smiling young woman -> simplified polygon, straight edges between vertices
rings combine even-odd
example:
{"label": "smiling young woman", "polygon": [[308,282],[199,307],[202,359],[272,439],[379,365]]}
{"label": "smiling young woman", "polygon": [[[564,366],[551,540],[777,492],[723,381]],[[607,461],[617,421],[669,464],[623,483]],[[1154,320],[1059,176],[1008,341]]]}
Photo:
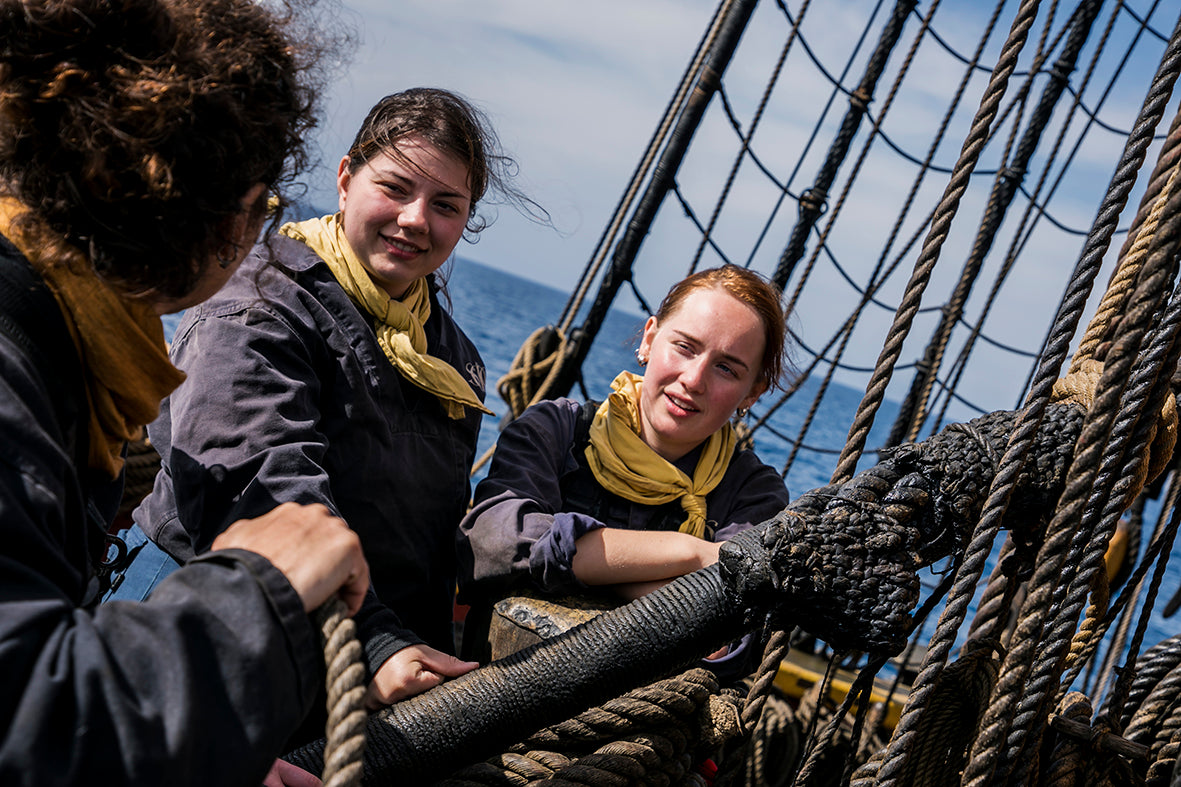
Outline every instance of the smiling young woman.
{"label": "smiling young woman", "polygon": [[782,376],[786,326],[778,291],[757,273],[730,265],[697,273],[676,284],[646,324],[637,354],[644,376],[623,371],[612,384],[614,391],[600,406],[566,399],[537,403],[502,431],[488,476],[477,486],[473,506],[459,527],[460,600],[471,605],[463,652],[471,657],[485,657],[485,626],[493,601],[520,587],[564,595],[603,585],[625,599],[640,596],[677,577],[716,562],[720,543],[779,512],[789,500],[780,474],[758,460],[753,451],[736,449],[730,418],[746,409]]}
{"label": "smiling young woman", "polygon": [[153,491],[133,513],[133,538],[143,545],[115,597],[142,597],[170,568],[205,550],[227,523],[279,502],[321,503],[359,535],[370,565],[374,592],[356,617],[371,674],[370,707],[425,690],[474,666],[455,659],[452,626],[455,577],[454,532],[470,496],[469,473],[484,407],[484,364],[477,349],[441,303],[442,281],[436,274],[464,235],[484,229],[477,207],[490,189],[512,201],[529,203],[512,189],[505,175],[516,165],[502,155],[487,120],[468,101],[448,91],[418,88],[386,96],[370,110],[338,171],[339,213],[285,225],[257,246],[215,299],[187,312],[175,333],[170,355],[189,377],[166,402],[148,434],[164,460]]}
{"label": "smiling young woman", "polygon": [[400,300],[413,283],[432,274],[447,261],[465,230],[473,203],[468,177],[469,167],[466,162],[438,148],[418,135],[412,135],[394,144],[393,151],[381,153],[354,170],[348,155],[341,160],[338,173],[339,208],[345,237],[370,276],[392,298]]}

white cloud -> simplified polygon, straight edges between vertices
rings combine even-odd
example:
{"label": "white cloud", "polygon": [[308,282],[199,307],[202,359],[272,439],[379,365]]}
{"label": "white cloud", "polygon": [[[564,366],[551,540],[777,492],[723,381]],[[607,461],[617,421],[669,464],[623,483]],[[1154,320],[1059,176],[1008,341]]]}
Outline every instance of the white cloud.
{"label": "white cloud", "polygon": [[[712,0],[603,0],[595,3],[525,0],[349,0],[345,4],[361,35],[361,47],[330,100],[328,121],[318,138],[326,162],[336,163],[371,103],[387,93],[415,85],[437,85],[461,92],[488,110],[506,147],[520,162],[522,187],[553,213],[555,228],[538,226],[505,207],[475,247],[461,247],[458,253],[567,290],[578,277],[716,7]],[[848,102],[839,94],[824,117],[820,114],[834,90],[797,41],[774,90],[753,148],[779,179],[795,175],[788,186],[797,193],[815,178]],[[876,263],[916,173],[915,166],[878,140],[828,241],[833,255],[862,283]],[[1044,260],[1004,287],[986,330],[999,340],[1036,350],[1083,240],[1042,230],[1030,242],[1029,258]],[[795,223],[797,204],[788,199],[768,225],[775,190],[748,160],[719,220],[717,236],[742,263],[758,243],[754,267],[771,272]],[[883,127],[893,140],[921,159],[962,74],[962,65],[931,40],[923,44]],[[872,3],[867,0],[815,0],[803,22],[804,37],[826,71],[856,85],[885,16],[856,48]],[[789,23],[776,3],[760,2],[723,84],[743,123],[749,123],[788,33]],[[701,220],[707,220],[737,152],[736,136],[719,112],[717,97],[677,180]],[[1079,175],[1063,182],[1050,207],[1056,217],[1075,227],[1088,227],[1124,142],[1117,136],[1093,131],[1077,155]],[[683,273],[700,240],[672,198],[665,203],[637,262],[637,280],[650,300],[658,300],[670,280]],[[936,305],[947,298],[975,237],[992,177],[977,176],[961,207],[924,303]],[[798,323],[818,348],[842,320],[855,293],[821,254]],[[1101,113],[1105,123],[1129,129],[1163,44],[1146,36],[1150,52],[1133,60]],[[970,56],[989,10],[985,4],[945,3],[933,25],[951,48]],[[999,372],[1000,357],[973,382],[986,406],[1014,405],[1028,362],[1019,360]],[[935,160],[943,168],[955,163],[988,76],[974,76]],[[849,350],[851,364],[873,365],[892,315],[871,306]],[[947,174],[930,173],[893,248],[892,261],[945,189]],[[870,107],[879,113],[919,22],[912,16]],[[976,315],[1010,241],[1004,238],[991,252],[967,312]],[[879,297],[896,304],[923,239],[923,232]],[[920,356],[938,315],[919,315],[902,359],[905,363]],[[866,137],[867,121],[852,146],[829,198],[835,202]],[[982,60],[995,61],[1016,4],[1010,2]],[[327,168],[314,179],[313,198],[324,208],[335,202]],[[1010,132],[1006,127],[982,154],[982,166],[994,166]],[[1006,225],[1011,227],[1026,205],[1018,196]],[[1129,37],[1128,19],[1122,16],[1115,36]],[[1038,159],[1025,183],[1031,188],[1040,172]],[[1095,102],[1103,83],[1097,80],[1087,100]],[[1109,73],[1119,54],[1100,61]],[[630,298],[621,296],[620,307],[636,308]],[[1041,28],[1034,28],[1027,57]],[[704,265],[719,261],[707,252]]]}

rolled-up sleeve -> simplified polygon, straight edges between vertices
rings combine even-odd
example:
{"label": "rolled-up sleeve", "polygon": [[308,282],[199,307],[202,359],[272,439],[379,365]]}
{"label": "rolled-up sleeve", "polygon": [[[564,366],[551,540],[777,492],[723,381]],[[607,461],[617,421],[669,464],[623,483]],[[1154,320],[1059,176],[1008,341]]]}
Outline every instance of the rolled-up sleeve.
{"label": "rolled-up sleeve", "polygon": [[460,600],[466,603],[502,594],[508,588],[527,583],[549,592],[563,592],[586,587],[573,576],[572,565],[577,538],[605,524],[587,515],[562,511],[561,477],[578,469],[571,449],[580,406],[569,398],[535,404],[505,428],[499,439],[488,476],[477,486],[472,507],[461,523],[458,534]]}

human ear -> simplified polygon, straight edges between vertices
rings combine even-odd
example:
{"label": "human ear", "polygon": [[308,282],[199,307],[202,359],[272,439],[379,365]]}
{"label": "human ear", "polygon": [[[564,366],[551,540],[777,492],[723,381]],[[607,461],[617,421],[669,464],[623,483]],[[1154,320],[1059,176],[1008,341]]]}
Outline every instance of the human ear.
{"label": "human ear", "polygon": [[740,402],[739,409],[749,409],[769,387],[764,383],[759,381],[752,389],[749,395]]}
{"label": "human ear", "polygon": [[645,324],[640,344],[637,350],[637,357],[650,357],[652,344],[657,332],[657,321],[655,316],[650,316]]}
{"label": "human ear", "polygon": [[242,198],[240,202],[241,212],[232,217],[229,228],[231,243],[236,247],[246,248],[253,246],[258,237],[266,217],[266,184],[259,182],[250,188]]}
{"label": "human ear", "polygon": [[349,158],[347,155],[342,158],[338,167],[337,181],[338,193],[338,209],[343,211],[345,207],[346,197],[348,187],[351,180],[351,174],[349,170]]}

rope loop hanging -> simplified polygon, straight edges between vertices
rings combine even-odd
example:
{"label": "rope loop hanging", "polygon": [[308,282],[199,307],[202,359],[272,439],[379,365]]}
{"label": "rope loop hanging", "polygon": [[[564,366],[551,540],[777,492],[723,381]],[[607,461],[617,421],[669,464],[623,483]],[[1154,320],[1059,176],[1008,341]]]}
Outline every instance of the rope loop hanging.
{"label": "rope loop hanging", "polygon": [[509,405],[512,419],[518,417],[532,404],[550,397],[557,375],[568,352],[567,336],[562,330],[551,325],[538,328],[527,338],[518,351],[508,372],[498,381],[497,389],[504,401]]}

